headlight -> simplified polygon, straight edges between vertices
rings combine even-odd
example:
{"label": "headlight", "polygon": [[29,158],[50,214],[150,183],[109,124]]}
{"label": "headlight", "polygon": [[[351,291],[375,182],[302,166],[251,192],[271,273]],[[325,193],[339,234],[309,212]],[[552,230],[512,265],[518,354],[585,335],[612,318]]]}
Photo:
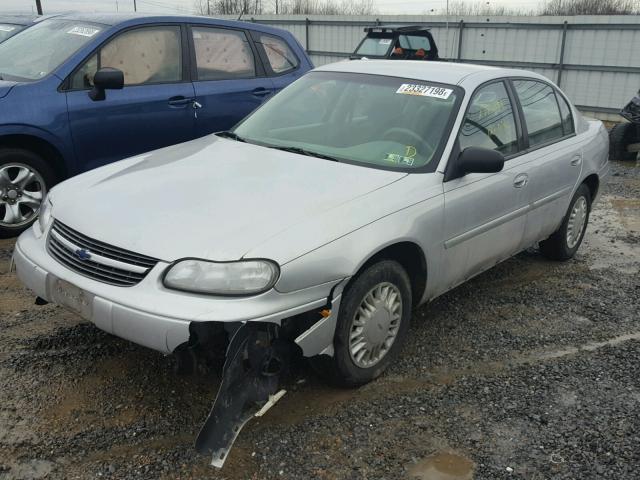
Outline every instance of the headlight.
{"label": "headlight", "polygon": [[279,266],[272,261],[259,259],[230,262],[214,262],[205,260],[188,259],[177,262],[166,271],[163,282],[166,287],[190,292],[225,295],[249,295],[261,293],[269,289],[276,283],[279,273]]}
{"label": "headlight", "polygon": [[49,225],[51,219],[51,215],[52,203],[50,199],[50,195],[46,195],[41,204],[39,214],[38,220],[41,231],[44,233]]}

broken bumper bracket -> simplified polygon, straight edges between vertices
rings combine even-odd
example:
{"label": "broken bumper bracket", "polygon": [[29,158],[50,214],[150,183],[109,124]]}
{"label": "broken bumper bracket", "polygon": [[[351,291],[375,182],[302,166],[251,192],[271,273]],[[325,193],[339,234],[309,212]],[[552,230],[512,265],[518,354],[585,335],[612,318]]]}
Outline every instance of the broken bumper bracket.
{"label": "broken bumper bracket", "polygon": [[271,396],[277,392],[281,379],[288,364],[290,346],[277,338],[277,326],[247,322],[236,330],[229,344],[223,370],[222,382],[211,410],[197,437],[195,445],[197,452],[211,456],[211,465],[219,468],[223,465],[234,442],[244,425],[257,413],[261,415],[282,396],[281,392],[275,397]]}

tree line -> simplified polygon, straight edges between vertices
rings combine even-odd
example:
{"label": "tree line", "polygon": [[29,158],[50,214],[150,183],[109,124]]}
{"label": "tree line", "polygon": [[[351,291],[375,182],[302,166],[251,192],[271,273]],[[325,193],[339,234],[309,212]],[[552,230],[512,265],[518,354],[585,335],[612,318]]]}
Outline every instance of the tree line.
{"label": "tree line", "polygon": [[[198,15],[219,15],[223,14],[236,15],[282,14],[323,15],[375,15],[379,13],[373,0],[352,0],[348,1],[332,0],[195,0],[194,9]],[[449,6],[449,15],[458,16],[487,15],[495,16],[512,15],[556,15],[560,16],[579,15],[621,15],[640,14],[640,0],[547,0],[537,9],[524,9],[490,4],[490,2],[473,2],[460,0],[451,2]],[[445,8],[427,10],[422,13],[442,15],[447,13]]]}

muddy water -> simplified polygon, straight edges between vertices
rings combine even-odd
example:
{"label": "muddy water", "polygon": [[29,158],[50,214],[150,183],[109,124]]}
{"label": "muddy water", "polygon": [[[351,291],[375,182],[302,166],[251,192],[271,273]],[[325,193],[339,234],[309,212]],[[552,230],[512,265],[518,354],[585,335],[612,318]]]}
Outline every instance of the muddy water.
{"label": "muddy water", "polygon": [[474,462],[460,454],[448,452],[438,452],[420,461],[411,467],[408,472],[409,478],[421,480],[472,480],[475,467]]}

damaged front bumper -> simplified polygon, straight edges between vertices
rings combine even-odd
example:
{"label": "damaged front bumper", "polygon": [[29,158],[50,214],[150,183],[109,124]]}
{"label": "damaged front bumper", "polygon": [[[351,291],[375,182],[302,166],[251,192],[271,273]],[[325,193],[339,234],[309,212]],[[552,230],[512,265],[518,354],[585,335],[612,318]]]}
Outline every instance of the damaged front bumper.
{"label": "damaged front bumper", "polygon": [[[23,283],[44,300],[70,308],[103,330],[138,344],[166,353],[171,353],[180,345],[189,342],[191,323],[209,322],[228,323],[263,322],[281,325],[282,321],[311,311],[316,311],[339,299],[341,285],[345,284],[344,279],[334,281],[292,292],[279,292],[276,288],[262,294],[250,297],[216,297],[173,290],[163,287],[161,276],[170,263],[160,261],[140,283],[132,287],[115,286],[88,278],[66,268],[50,256],[46,250],[44,236],[37,237],[32,228],[21,235],[14,249],[13,260],[19,277]],[[322,353],[330,355],[335,318],[324,318],[317,324],[309,325],[310,331],[301,331],[298,343],[305,356],[314,356]]]}
{"label": "damaged front bumper", "polygon": [[19,279],[41,299],[67,307],[105,331],[138,344],[166,353],[181,352],[199,344],[208,344],[211,336],[223,329],[230,340],[227,350],[222,382],[211,412],[198,437],[196,447],[198,451],[211,455],[212,465],[221,466],[232,444],[243,425],[277,393],[292,347],[307,357],[333,354],[333,339],[341,294],[347,278],[288,293],[279,292],[275,289],[253,297],[239,298],[214,297],[171,290],[162,286],[161,275],[169,263],[159,262],[140,283],[132,287],[114,286],[85,277],[62,266],[46,252],[44,237],[30,229],[22,234],[16,244],[12,260]]}

